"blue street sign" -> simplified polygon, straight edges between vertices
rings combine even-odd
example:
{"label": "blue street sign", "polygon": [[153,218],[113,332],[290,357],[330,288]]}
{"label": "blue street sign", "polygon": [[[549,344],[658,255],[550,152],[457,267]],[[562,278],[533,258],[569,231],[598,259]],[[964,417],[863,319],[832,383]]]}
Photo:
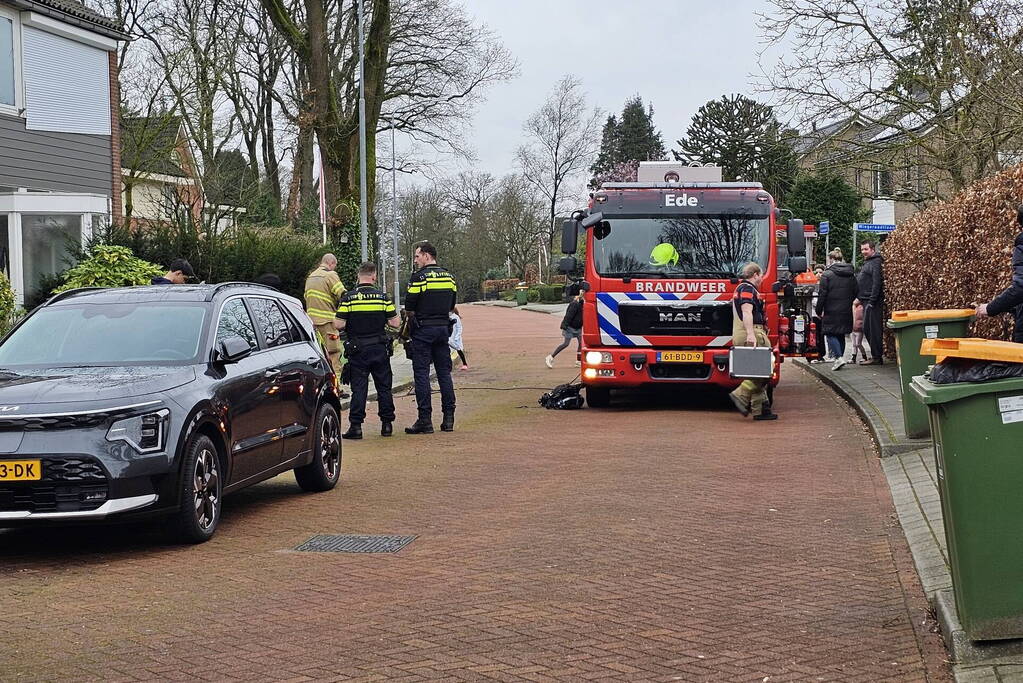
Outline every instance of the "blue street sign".
{"label": "blue street sign", "polygon": [[825,235],[829,234],[830,228],[830,223],[827,221],[820,221],[818,228],[818,233],[821,235]]}
{"label": "blue street sign", "polygon": [[892,224],[881,224],[859,223],[854,223],[854,230],[858,232],[888,233],[892,232],[896,229],[896,225]]}

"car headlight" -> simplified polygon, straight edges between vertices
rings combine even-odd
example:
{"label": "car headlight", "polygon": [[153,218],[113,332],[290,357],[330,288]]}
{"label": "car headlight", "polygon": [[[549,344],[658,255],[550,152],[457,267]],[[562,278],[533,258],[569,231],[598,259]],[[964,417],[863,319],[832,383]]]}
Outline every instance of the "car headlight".
{"label": "car headlight", "polygon": [[155,452],[164,449],[167,426],[167,420],[171,411],[162,409],[157,411],[115,421],[108,430],[106,437],[108,441],[123,441],[140,453]]}
{"label": "car headlight", "polygon": [[585,355],[585,362],[589,365],[595,365],[603,363],[613,363],[613,355],[609,352],[588,351]]}

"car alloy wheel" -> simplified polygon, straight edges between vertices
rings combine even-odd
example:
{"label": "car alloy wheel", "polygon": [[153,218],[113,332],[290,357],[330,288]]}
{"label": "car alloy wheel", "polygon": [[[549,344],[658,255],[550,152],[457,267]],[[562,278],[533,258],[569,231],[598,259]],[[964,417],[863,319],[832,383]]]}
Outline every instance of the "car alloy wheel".
{"label": "car alloy wheel", "polygon": [[193,478],[194,506],[196,523],[203,531],[207,531],[216,523],[220,502],[220,478],[217,455],[207,448],[203,448],[196,457]]}
{"label": "car alloy wheel", "polygon": [[337,478],[340,465],[341,454],[340,443],[340,426],[336,414],[332,411],[325,411],[322,415],[320,424],[319,455],[321,466],[326,479],[333,480]]}

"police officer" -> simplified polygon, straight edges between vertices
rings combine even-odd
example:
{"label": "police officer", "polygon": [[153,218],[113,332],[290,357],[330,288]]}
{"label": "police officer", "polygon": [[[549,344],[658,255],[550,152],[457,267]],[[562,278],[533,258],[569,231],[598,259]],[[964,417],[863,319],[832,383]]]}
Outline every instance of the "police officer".
{"label": "police officer", "polygon": [[430,373],[430,363],[434,365],[440,390],[443,416],[441,431],[454,431],[455,395],[451,375],[452,365],[448,341],[450,332],[449,313],[455,308],[457,288],[453,276],[436,262],[436,248],[428,242],[420,242],[414,251],[414,263],[417,269],[410,278],[405,301],[405,310],[412,323],[411,339],[413,368],[418,414],[418,420],[404,431],[410,434],[424,434],[433,433]]}
{"label": "police officer", "polygon": [[381,420],[381,436],[391,436],[395,412],[392,394],[392,374],[390,362],[391,340],[386,336],[385,326],[389,324],[396,327],[400,321],[394,304],[385,293],[376,287],[377,269],[375,263],[363,262],[357,270],[358,283],[356,288],[344,294],[338,307],[334,327],[339,331],[344,331],[347,338],[345,344],[351,372],[352,397],[349,414],[350,427],[341,437],[347,439],[362,439],[362,423],[365,419],[369,376],[371,373],[378,396],[378,413]]}
{"label": "police officer", "polygon": [[341,344],[333,323],[338,306],[345,289],[336,271],[337,259],[335,255],[326,253],[317,268],[308,275],[305,285],[304,297],[307,313],[312,321],[328,355],[329,360],[336,374],[340,378],[342,369],[341,354]]}
{"label": "police officer", "polygon": [[[757,264],[752,262],[745,265],[742,270],[743,281],[737,286],[733,298],[733,346],[760,346],[769,347],[770,343],[766,330],[765,306],[759,295],[759,288],[763,279],[762,268]],[[745,416],[752,412],[755,420],[774,420],[778,417],[770,409],[766,388],[768,383],[767,379],[745,379],[729,396],[739,411]]]}

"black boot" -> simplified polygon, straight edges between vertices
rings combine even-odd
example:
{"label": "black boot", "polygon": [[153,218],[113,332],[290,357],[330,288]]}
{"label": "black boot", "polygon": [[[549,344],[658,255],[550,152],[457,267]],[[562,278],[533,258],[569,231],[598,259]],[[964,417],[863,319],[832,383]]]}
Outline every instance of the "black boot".
{"label": "black boot", "polygon": [[454,427],[454,412],[453,411],[449,412],[445,412],[440,426],[441,431],[448,432],[453,431]]}
{"label": "black boot", "polygon": [[778,419],[778,415],[772,412],[769,407],[765,407],[760,415],[755,415],[753,419],[757,421],[765,421],[776,420]]}
{"label": "black boot", "polygon": [[358,440],[363,438],[362,427],[360,423],[351,423],[348,431],[342,434],[342,439],[347,439]]}
{"label": "black boot", "polygon": [[432,434],[434,431],[432,423],[428,418],[420,418],[410,427],[406,427],[404,431],[408,434]]}
{"label": "black boot", "polygon": [[393,431],[392,422],[386,421],[381,423],[381,436],[388,437],[392,436]]}

